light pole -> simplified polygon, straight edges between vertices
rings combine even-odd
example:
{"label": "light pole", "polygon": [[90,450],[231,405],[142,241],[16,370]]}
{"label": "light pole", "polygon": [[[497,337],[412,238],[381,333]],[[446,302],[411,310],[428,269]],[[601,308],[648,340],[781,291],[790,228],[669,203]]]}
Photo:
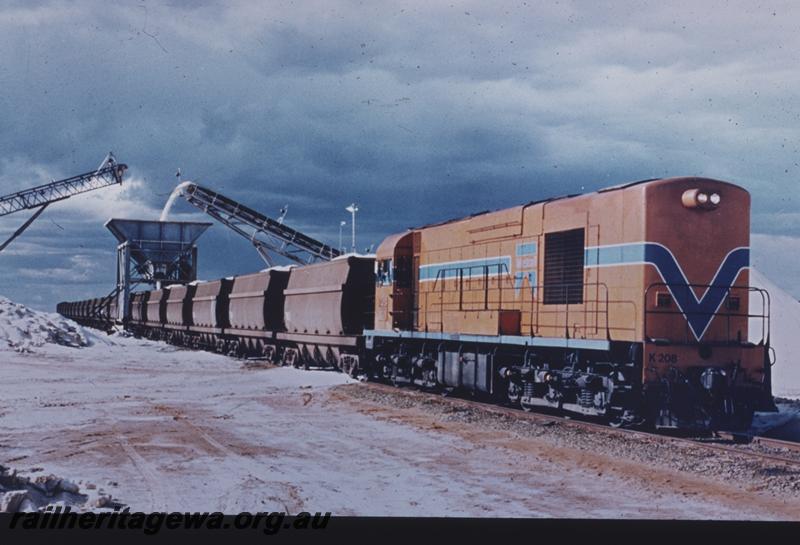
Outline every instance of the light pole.
{"label": "light pole", "polygon": [[353,203],[345,209],[351,213],[352,243],[352,252],[354,253],[356,252],[355,231],[355,216],[358,209],[356,203]]}
{"label": "light pole", "polygon": [[342,230],[345,225],[346,225],[346,221],[341,221],[339,225],[339,243],[338,248],[340,253],[342,253]]}

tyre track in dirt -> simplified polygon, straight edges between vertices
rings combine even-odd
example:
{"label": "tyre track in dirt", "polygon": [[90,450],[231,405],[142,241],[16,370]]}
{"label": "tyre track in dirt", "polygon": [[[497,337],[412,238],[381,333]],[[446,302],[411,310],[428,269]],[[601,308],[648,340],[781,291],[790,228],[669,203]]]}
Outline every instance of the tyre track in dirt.
{"label": "tyre track in dirt", "polygon": [[[126,436],[116,426],[112,426],[110,432],[127,456],[136,471],[147,484],[147,493],[150,498],[150,510],[167,512],[174,509],[178,504],[179,497],[170,488],[162,484],[169,480],[161,474],[157,467],[142,456],[130,442]],[[98,404],[97,406],[105,421],[114,422],[114,418],[108,409],[102,404]],[[88,380],[94,387],[98,387],[95,382],[90,379]]]}
{"label": "tyre track in dirt", "polygon": [[154,465],[145,460],[128,441],[124,435],[115,432],[114,436],[138,472],[148,484],[147,491],[151,501],[152,511],[168,511],[173,510],[177,504],[177,496],[168,491],[167,488],[160,484],[164,480]]}
{"label": "tyre track in dirt", "polygon": [[241,454],[229,446],[214,437],[208,432],[192,421],[193,417],[189,418],[183,410],[176,407],[153,403],[148,400],[147,402],[153,412],[160,414],[166,413],[173,421],[181,424],[214,449],[219,452],[220,457],[235,461],[238,467],[245,468],[248,474],[243,482],[257,481],[268,487],[278,487],[285,493],[285,497],[281,496],[270,495],[268,499],[281,503],[287,513],[297,513],[303,510],[304,503],[300,495],[300,489],[293,484],[277,480],[266,480],[256,475],[270,475],[275,473],[275,468],[269,464],[262,462],[255,455],[247,455]]}

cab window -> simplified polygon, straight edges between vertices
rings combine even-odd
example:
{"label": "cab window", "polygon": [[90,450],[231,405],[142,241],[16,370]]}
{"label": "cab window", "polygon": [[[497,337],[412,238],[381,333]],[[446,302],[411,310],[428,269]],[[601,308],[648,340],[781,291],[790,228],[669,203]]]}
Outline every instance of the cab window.
{"label": "cab window", "polygon": [[381,260],[377,263],[376,282],[377,286],[385,286],[393,284],[393,276],[392,259],[384,259],[386,260]]}

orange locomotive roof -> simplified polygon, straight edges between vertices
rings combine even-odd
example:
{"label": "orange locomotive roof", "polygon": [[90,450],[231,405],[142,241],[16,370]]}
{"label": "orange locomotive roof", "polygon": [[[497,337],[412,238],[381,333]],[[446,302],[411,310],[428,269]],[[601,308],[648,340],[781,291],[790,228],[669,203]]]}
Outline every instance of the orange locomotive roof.
{"label": "orange locomotive roof", "polygon": [[709,178],[693,176],[679,176],[681,177],[657,178],[645,179],[631,182],[627,182],[607,187],[594,191],[583,193],[562,195],[533,201],[513,207],[493,210],[486,210],[468,215],[409,228],[411,230],[425,229],[471,219],[478,216],[519,207],[525,207],[533,205],[547,203],[559,200],[579,197],[596,193],[605,193],[620,190],[647,183],[666,183],[681,180],[692,179],[710,181],[740,187],[729,182]]}

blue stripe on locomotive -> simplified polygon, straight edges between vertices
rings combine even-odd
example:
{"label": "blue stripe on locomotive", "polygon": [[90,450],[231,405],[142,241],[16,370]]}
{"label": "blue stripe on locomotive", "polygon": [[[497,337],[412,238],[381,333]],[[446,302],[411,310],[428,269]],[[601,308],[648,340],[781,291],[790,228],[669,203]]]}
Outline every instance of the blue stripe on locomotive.
{"label": "blue stripe on locomotive", "polygon": [[735,248],[725,257],[702,297],[698,299],[677,260],[668,248],[658,243],[635,243],[586,248],[584,258],[585,268],[621,265],[648,264],[655,267],[688,323],[696,339],[702,338],[726,296],[742,269],[749,267],[749,248]]}

